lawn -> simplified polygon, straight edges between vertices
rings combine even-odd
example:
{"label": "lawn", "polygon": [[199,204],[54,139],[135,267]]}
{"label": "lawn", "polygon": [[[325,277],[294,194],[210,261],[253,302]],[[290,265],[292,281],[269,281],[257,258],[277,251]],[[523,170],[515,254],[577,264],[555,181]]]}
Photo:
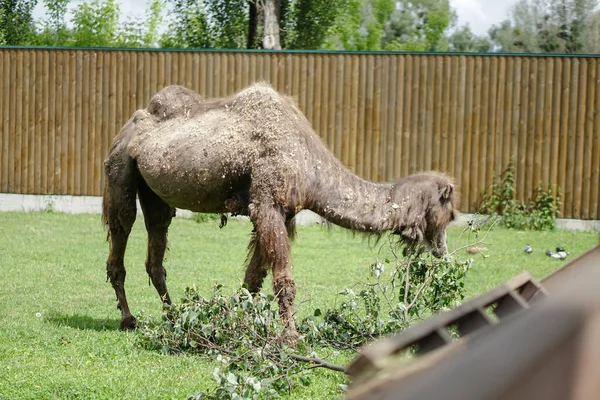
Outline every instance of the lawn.
{"label": "lawn", "polygon": [[[189,356],[162,355],[136,346],[137,333],[118,331],[119,318],[113,290],[106,281],[105,264],[108,248],[98,215],[68,215],[56,213],[0,213],[0,268],[3,273],[0,285],[0,399],[40,399],[45,398],[128,399],[184,399],[193,392],[213,387],[212,372],[215,365],[211,360]],[[336,293],[361,281],[367,276],[371,262],[384,256],[380,246],[336,227],[309,226],[298,228],[298,237],[293,248],[294,274],[298,290],[299,318],[319,307],[326,310],[338,301]],[[232,289],[240,284],[251,225],[246,221],[231,220],[225,228],[219,230],[217,222],[197,223],[191,220],[176,218],[172,224],[166,265],[171,296],[175,301],[181,298],[186,287],[194,284],[208,296],[214,283],[219,282]],[[490,233],[485,241],[489,257],[474,256],[475,262],[464,283],[470,296],[478,295],[526,269],[539,279],[560,266],[564,262],[546,257],[544,251],[560,245],[570,252],[569,260],[598,243],[598,233],[561,231],[539,233],[510,231],[497,228]],[[128,270],[126,286],[129,302],[134,314],[142,310],[153,315],[160,315],[160,301],[145,272],[145,232],[140,216],[132,234],[126,259]],[[313,384],[294,391],[288,398],[324,399],[342,397],[337,385],[346,382],[342,374],[319,369],[313,371]],[[453,226],[449,231],[449,248],[454,249],[461,229]],[[344,352],[330,360],[346,365],[354,355]],[[534,253],[527,255],[522,250],[527,242],[535,248]],[[459,252],[458,257],[469,257],[465,252]],[[269,292],[270,281],[265,286]]]}

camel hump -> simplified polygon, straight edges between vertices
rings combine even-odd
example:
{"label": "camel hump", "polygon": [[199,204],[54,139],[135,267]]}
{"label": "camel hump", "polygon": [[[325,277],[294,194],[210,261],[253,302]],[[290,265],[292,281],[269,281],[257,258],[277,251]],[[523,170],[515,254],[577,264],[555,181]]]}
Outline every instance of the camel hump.
{"label": "camel hump", "polygon": [[238,103],[246,107],[255,108],[264,107],[270,105],[280,105],[287,104],[291,100],[279,93],[268,84],[264,82],[258,82],[239,92],[235,97],[234,104]]}
{"label": "camel hump", "polygon": [[182,86],[174,85],[165,88],[154,95],[151,100],[147,108],[147,111],[162,121],[182,116],[189,116],[193,115],[198,111],[203,100],[201,96],[195,92]]}

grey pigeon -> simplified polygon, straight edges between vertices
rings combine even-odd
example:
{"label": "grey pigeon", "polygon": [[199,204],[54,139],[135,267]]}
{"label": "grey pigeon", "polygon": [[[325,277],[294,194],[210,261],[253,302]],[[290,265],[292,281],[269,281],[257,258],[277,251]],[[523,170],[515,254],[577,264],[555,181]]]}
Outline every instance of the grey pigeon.
{"label": "grey pigeon", "polygon": [[527,244],[524,249],[524,252],[529,254],[533,252],[533,251],[532,247],[528,244]]}

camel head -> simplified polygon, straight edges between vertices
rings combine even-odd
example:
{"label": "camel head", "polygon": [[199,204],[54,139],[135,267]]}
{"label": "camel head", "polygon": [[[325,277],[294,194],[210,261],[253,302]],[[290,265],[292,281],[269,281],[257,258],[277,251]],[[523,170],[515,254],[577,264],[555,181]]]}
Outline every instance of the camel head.
{"label": "camel head", "polygon": [[430,172],[416,174],[400,179],[393,186],[391,196],[392,206],[396,211],[393,230],[395,234],[400,235],[401,240],[408,250],[429,250],[435,257],[439,258],[448,253],[447,245],[446,232],[447,225],[456,218],[458,212],[455,208],[456,198],[454,185],[451,179],[443,174]]}

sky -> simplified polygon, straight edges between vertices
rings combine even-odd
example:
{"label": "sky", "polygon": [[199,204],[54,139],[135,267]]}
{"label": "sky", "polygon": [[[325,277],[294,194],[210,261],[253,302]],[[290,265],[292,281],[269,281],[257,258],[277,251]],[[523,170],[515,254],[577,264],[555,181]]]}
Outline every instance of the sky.
{"label": "sky", "polygon": [[497,24],[508,18],[509,9],[518,0],[450,0],[451,5],[456,11],[458,15],[458,25],[461,26],[468,23],[474,33],[480,36],[487,35],[488,30],[492,25]]}
{"label": "sky", "polygon": [[[499,23],[507,18],[509,9],[517,0],[450,0],[451,5],[456,11],[458,15],[458,25],[461,26],[468,23],[475,34],[482,36],[486,35],[489,28],[493,25]],[[133,17],[142,16],[147,4],[147,0],[120,0],[122,16]],[[36,19],[45,16],[45,11],[43,5],[43,0],[39,0],[33,14]]]}

